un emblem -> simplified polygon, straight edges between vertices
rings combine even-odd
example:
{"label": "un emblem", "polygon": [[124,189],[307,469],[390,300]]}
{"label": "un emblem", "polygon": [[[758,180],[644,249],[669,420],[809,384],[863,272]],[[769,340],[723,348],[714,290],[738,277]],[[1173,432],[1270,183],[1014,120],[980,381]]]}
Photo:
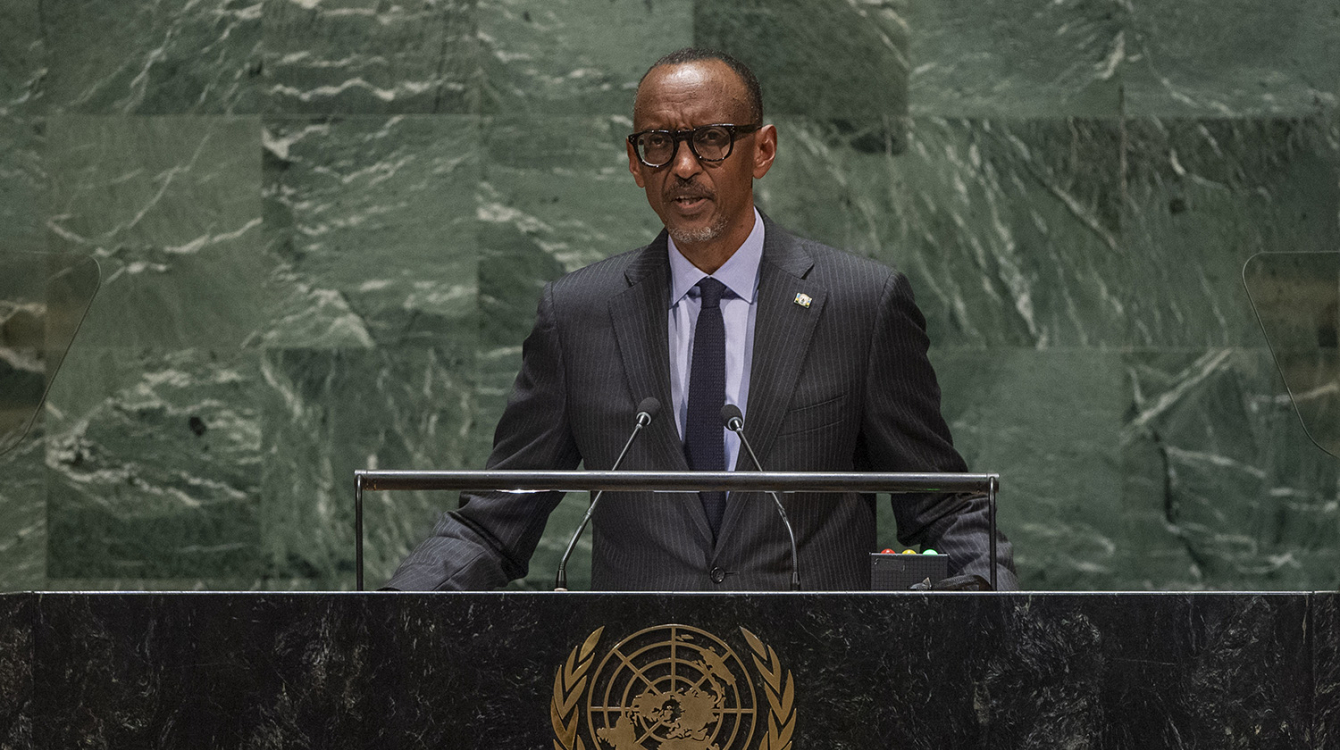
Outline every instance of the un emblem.
{"label": "un emblem", "polygon": [[789,750],[795,725],[794,684],[791,672],[783,670],[775,651],[747,629],[739,629],[748,647],[749,666],[725,641],[703,630],[685,625],[669,624],[644,629],[624,638],[597,659],[597,650],[604,628],[599,628],[569,654],[567,661],[556,673],[551,711],[556,750],[587,750],[589,739],[593,750]]}

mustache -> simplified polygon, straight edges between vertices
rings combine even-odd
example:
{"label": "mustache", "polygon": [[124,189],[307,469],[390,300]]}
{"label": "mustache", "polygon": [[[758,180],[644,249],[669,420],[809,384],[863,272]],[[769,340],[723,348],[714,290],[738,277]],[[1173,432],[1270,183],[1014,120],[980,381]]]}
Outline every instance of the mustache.
{"label": "mustache", "polygon": [[712,200],[715,196],[714,191],[704,186],[689,183],[672,186],[664,190],[663,196],[666,201],[672,201],[685,198],[690,199],[704,198]]}

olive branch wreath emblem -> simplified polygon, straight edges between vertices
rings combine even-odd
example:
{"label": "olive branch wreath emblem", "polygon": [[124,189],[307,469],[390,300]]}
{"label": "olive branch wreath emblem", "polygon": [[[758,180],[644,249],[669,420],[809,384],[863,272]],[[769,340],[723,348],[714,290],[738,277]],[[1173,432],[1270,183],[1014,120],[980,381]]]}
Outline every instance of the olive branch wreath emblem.
{"label": "olive branch wreath emblem", "polygon": [[[790,670],[784,670],[774,650],[746,628],[739,627],[753,654],[753,663],[763,679],[766,695],[770,709],[757,750],[790,750],[797,717],[794,704],[794,677]],[[580,715],[579,700],[587,686],[588,674],[593,663],[595,649],[604,630],[603,626],[591,633],[582,644],[571,651],[565,663],[556,672],[551,707],[551,722],[555,735],[554,750],[587,750],[583,738],[578,734]]]}
{"label": "olive branch wreath emblem", "polygon": [[585,750],[584,742],[577,733],[580,715],[578,704],[587,682],[587,674],[593,662],[594,649],[604,629],[603,625],[591,633],[584,642],[570,653],[566,663],[557,671],[551,708],[551,723],[556,734],[555,745],[556,750]]}
{"label": "olive branch wreath emblem", "polygon": [[767,730],[757,750],[789,750],[796,719],[794,708],[794,678],[788,669],[783,676],[781,664],[774,650],[746,628],[739,627],[753,653],[754,664],[763,677],[771,710],[767,722]]}

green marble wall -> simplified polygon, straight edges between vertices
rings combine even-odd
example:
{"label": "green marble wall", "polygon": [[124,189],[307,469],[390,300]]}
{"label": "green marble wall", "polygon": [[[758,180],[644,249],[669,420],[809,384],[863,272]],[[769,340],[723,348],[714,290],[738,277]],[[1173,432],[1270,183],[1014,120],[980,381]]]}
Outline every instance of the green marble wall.
{"label": "green marble wall", "polygon": [[[635,81],[654,57],[690,42],[724,47],[756,66],[781,143],[775,170],[757,186],[762,207],[797,232],[893,263],[910,275],[932,332],[948,418],[971,466],[1003,473],[1001,524],[1015,541],[1024,586],[1057,589],[1322,589],[1340,585],[1340,463],[1315,447],[1301,427],[1242,288],[1242,264],[1256,252],[1340,250],[1340,4],[1335,0],[435,0],[401,4],[370,0],[8,0],[0,5],[0,250],[59,250],[96,256],[105,281],[31,436],[0,462],[0,588],[349,588],[352,584],[351,475],[354,468],[479,468],[485,457],[544,281],[648,240],[659,225],[627,173],[623,145]],[[380,493],[369,496],[369,578],[384,577],[453,497]],[[585,503],[574,496],[556,512],[527,586],[543,586]]]}

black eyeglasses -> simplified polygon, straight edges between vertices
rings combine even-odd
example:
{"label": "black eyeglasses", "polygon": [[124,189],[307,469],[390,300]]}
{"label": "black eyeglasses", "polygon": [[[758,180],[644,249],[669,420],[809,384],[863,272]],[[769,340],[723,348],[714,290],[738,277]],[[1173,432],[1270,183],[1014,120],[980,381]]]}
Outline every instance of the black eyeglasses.
{"label": "black eyeglasses", "polygon": [[692,152],[699,160],[709,162],[723,161],[730,156],[735,140],[761,128],[761,124],[740,125],[728,124],[710,124],[686,130],[647,130],[632,134],[627,137],[641,163],[649,168],[659,168],[673,161],[680,141],[687,141]]}

